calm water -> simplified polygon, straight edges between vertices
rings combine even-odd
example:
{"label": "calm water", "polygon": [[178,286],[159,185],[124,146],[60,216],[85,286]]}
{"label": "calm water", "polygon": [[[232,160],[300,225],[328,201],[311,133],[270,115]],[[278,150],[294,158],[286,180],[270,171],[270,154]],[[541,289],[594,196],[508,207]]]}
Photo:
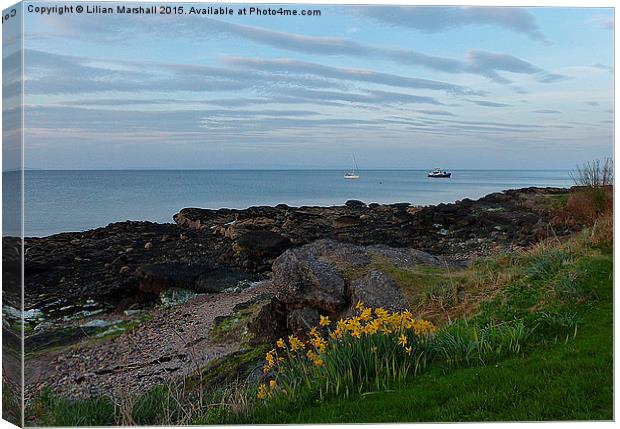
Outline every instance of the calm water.
{"label": "calm water", "polygon": [[[60,232],[85,230],[106,225],[111,222],[127,220],[147,220],[161,222],[172,222],[172,216],[183,207],[223,208],[244,208],[254,205],[274,205],[282,202],[291,205],[339,205],[350,199],[381,203],[410,202],[414,204],[433,204],[466,198],[477,198],[492,192],[513,188],[532,186],[569,186],[571,182],[568,171],[454,171],[451,179],[427,179],[425,171],[401,171],[387,170],[361,171],[361,180],[343,180],[343,171],[198,171],[26,171],[26,210],[25,227],[27,236],[42,236]],[[4,180],[11,180],[10,173],[4,173]]]}

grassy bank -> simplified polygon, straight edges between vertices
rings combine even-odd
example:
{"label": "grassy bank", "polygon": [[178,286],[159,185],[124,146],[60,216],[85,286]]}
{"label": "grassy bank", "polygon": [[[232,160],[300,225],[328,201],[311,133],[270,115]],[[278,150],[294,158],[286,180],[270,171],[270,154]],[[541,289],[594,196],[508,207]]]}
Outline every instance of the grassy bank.
{"label": "grassy bank", "polygon": [[612,347],[613,325],[611,278],[612,260],[610,255],[585,258],[582,262],[588,266],[589,280],[583,285],[598,295],[597,301],[581,306],[576,313],[582,319],[575,337],[551,339],[522,357],[514,357],[489,365],[456,369],[437,368],[386,391],[374,391],[345,398],[333,398],[325,402],[307,401],[284,403],[262,408],[241,418],[231,420],[237,423],[312,423],[381,422],[443,422],[466,421],[605,420],[613,420],[613,362]]}
{"label": "grassy bank", "polygon": [[[612,420],[613,366],[612,353],[613,297],[612,222],[609,214],[567,241],[546,241],[526,250],[481,260],[461,272],[435,270],[401,271],[394,267],[385,268],[404,290],[416,315],[423,314],[436,324],[437,333],[408,336],[406,345],[416,344],[413,352],[403,352],[398,346],[396,333],[381,333],[372,338],[366,334],[344,338],[349,343],[335,342],[311,360],[322,362],[316,368],[310,365],[293,367],[306,357],[282,363],[284,369],[301,377],[311,376],[312,382],[290,385],[263,399],[257,398],[257,384],[272,381],[279,386],[286,377],[270,369],[266,379],[247,383],[244,376],[262,362],[251,352],[234,364],[226,364],[227,370],[239,376],[226,378],[225,383],[197,382],[196,377],[173,386],[162,386],[141,397],[122,401],[100,398],[71,403],[46,393],[30,405],[28,422],[34,425],[189,424],[248,423],[547,420],[592,419]],[[381,359],[371,361],[376,367],[353,372],[343,369],[355,367],[370,361],[361,344],[363,339],[369,347],[389,351],[391,366],[407,364],[410,355],[425,361],[419,370],[397,371],[384,367]],[[375,374],[387,375],[379,385],[370,381]],[[334,389],[334,382],[350,387],[345,390]],[[211,380],[208,370],[200,379]]]}

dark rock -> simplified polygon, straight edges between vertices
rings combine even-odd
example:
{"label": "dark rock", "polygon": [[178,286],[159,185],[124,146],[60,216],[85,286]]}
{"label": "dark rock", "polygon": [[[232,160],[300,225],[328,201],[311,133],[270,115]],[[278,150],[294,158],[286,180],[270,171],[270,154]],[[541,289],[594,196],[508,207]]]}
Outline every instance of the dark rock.
{"label": "dark rock", "polygon": [[305,245],[304,247],[287,251],[276,260],[273,265],[273,282],[277,289],[276,296],[279,301],[301,307],[309,307],[330,312],[340,311],[347,302],[345,294],[345,282],[335,265],[320,259],[320,253],[314,248]]}
{"label": "dark rock", "polygon": [[361,224],[361,220],[359,216],[352,216],[344,215],[346,216],[341,216],[335,219],[332,223],[333,227],[336,228],[342,228],[353,227]]}
{"label": "dark rock", "polygon": [[245,281],[247,282],[256,280],[257,276],[239,270],[228,268],[217,268],[203,273],[198,276],[191,288],[194,291],[202,293],[215,293],[220,292],[226,289],[234,287]]}
{"label": "dark rock", "polygon": [[390,206],[395,208],[398,210],[403,210],[409,207],[411,204],[407,202],[402,202],[398,203],[390,204]]}
{"label": "dark rock", "polygon": [[393,213],[393,218],[395,222],[400,223],[407,222],[411,220],[412,216],[406,211],[397,211]]}
{"label": "dark rock", "polygon": [[307,332],[313,327],[318,325],[320,318],[319,312],[314,308],[303,307],[305,308],[292,309],[287,316],[287,324],[288,332],[293,332],[297,333],[302,332]]}
{"label": "dark rock", "polygon": [[291,241],[286,237],[271,231],[258,230],[254,231],[250,231],[240,236],[235,242],[236,246],[243,252],[251,256],[264,257],[272,257],[277,256],[292,245]]}
{"label": "dark rock", "polygon": [[[192,272],[182,275],[181,283],[188,283],[201,290],[212,290],[209,284],[215,281],[215,289],[221,289],[215,271],[211,278],[200,276],[221,268],[221,276],[242,272],[248,275],[262,275],[269,270],[274,260],[292,246],[301,246],[322,239],[337,239],[363,246],[382,244],[392,247],[409,248],[460,258],[483,256],[505,249],[529,245],[549,233],[546,227],[558,214],[549,209],[549,196],[563,194],[569,190],[553,188],[528,188],[495,193],[474,201],[466,199],[456,203],[410,209],[408,202],[389,205],[369,204],[367,209],[361,201],[330,207],[257,206],[242,210],[185,208],[174,216],[176,224],[159,224],[151,222],[117,222],[102,228],[76,233],[63,233],[41,238],[31,237],[25,239],[25,307],[30,308],[44,308],[48,310],[85,299],[106,303],[113,309],[124,298],[137,298],[141,294],[137,277],[131,274],[145,265],[174,263],[184,267],[203,266],[206,272],[195,277]],[[3,296],[6,301],[21,303],[21,239],[13,237],[3,237]],[[559,237],[573,233],[578,226],[569,228],[553,228]],[[174,284],[180,279],[175,275],[173,280],[160,275],[163,285]],[[481,241],[468,241],[472,235]],[[439,229],[433,227],[433,223],[442,224]]]}
{"label": "dark rock", "polygon": [[252,334],[253,341],[258,342],[273,342],[279,338],[286,337],[288,331],[287,324],[288,326],[285,304],[277,300],[273,299],[259,310],[258,315],[253,319],[248,328]]}
{"label": "dark rock", "polygon": [[134,274],[139,283],[139,288],[142,292],[158,294],[173,287],[191,289],[193,288],[197,278],[201,275],[209,271],[210,267],[202,265],[185,264],[176,262],[166,262],[164,263],[143,265],[136,270]]}
{"label": "dark rock", "polygon": [[345,202],[345,206],[355,208],[365,207],[367,205],[363,202],[358,200],[349,200]]}
{"label": "dark rock", "polygon": [[351,297],[352,303],[363,302],[366,306],[375,308],[380,307],[393,311],[401,311],[407,309],[407,304],[397,284],[384,273],[375,269],[371,269],[366,275],[352,283],[351,288]]}

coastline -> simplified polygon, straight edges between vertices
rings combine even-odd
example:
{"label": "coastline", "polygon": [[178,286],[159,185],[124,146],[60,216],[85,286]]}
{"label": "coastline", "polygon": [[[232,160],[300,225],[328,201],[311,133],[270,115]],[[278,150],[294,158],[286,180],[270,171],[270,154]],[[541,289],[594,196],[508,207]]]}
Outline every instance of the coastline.
{"label": "coastline", "polygon": [[[134,340],[154,345],[161,332],[174,328],[183,314],[193,314],[206,324],[183,343],[172,342],[163,349],[153,349],[152,353],[164,356],[144,365],[148,369],[131,371],[134,389],[143,389],[155,384],[167,370],[177,376],[191,373],[186,352],[179,352],[187,342],[201,342],[205,352],[200,365],[237,350],[240,338],[225,347],[205,336],[218,322],[245,307],[254,321],[254,329],[265,341],[282,332],[283,326],[298,326],[301,320],[319,315],[300,309],[309,302],[316,306],[323,298],[292,295],[272,280],[296,278],[294,265],[284,255],[295,255],[294,260],[320,265],[326,257],[356,265],[360,254],[367,261],[378,259],[460,269],[478,258],[505,253],[537,242],[552,234],[547,226],[554,223],[556,202],[565,199],[569,191],[565,188],[526,188],[494,193],[477,200],[464,199],[455,203],[418,207],[407,203],[375,204],[352,200],[341,206],[257,206],[241,210],[185,208],[174,215],[175,224],[130,221],[115,223],[85,232],[67,233],[25,240],[26,259],[25,307],[28,311],[26,343],[29,380],[51,379],[40,371],[53,360],[59,374],[82,373],[80,356],[88,355],[109,363],[118,358],[115,350],[125,349],[113,338],[138,326]],[[372,291],[376,282],[395,291],[384,305],[390,306],[399,300],[397,291],[386,278],[374,274],[362,288],[365,299],[383,299]],[[58,393],[78,397],[86,394],[88,385],[66,380],[51,382]],[[101,369],[85,378],[107,380],[105,390],[114,393],[122,380],[111,376],[116,370]],[[112,339],[100,348],[80,345],[90,337],[103,338],[112,334]],[[325,307],[338,314],[352,297],[343,296]],[[76,347],[82,351],[67,356],[53,353],[44,359],[44,350],[71,350]],[[5,237],[3,243],[5,255],[13,255],[14,240]],[[19,300],[10,286],[4,293],[6,305]],[[569,236],[575,230],[558,228],[552,232],[556,237]],[[32,396],[41,385],[38,381],[27,388]],[[162,307],[165,298],[178,301],[172,307]],[[337,270],[326,284],[339,283]],[[331,289],[326,296],[340,296]]]}
{"label": "coastline", "polygon": [[361,180],[344,180],[340,170],[251,170],[217,171],[202,170],[128,171],[26,171],[26,217],[24,226],[26,235],[42,237],[63,232],[82,232],[125,220],[165,223],[173,222],[172,215],[184,207],[227,208],[242,210],[252,206],[274,206],[283,203],[293,206],[326,206],[343,205],[347,200],[354,199],[370,203],[389,204],[405,201],[421,206],[453,203],[464,198],[478,199],[493,192],[536,186],[565,187],[572,184],[568,171],[455,171],[450,180],[428,179],[425,171],[387,170],[361,170]]}

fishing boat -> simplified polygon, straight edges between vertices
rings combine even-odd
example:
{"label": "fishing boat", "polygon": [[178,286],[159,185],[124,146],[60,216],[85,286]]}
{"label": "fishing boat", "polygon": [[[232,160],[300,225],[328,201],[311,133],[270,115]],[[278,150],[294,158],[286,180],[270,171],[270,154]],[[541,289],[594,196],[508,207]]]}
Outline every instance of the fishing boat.
{"label": "fishing boat", "polygon": [[344,179],[359,179],[360,177],[359,173],[358,172],[358,167],[355,158],[354,154],[353,156],[353,169],[354,170],[345,172],[344,177]]}
{"label": "fishing boat", "polygon": [[428,177],[431,178],[450,178],[451,176],[451,172],[448,172],[439,168],[434,169],[428,173]]}

